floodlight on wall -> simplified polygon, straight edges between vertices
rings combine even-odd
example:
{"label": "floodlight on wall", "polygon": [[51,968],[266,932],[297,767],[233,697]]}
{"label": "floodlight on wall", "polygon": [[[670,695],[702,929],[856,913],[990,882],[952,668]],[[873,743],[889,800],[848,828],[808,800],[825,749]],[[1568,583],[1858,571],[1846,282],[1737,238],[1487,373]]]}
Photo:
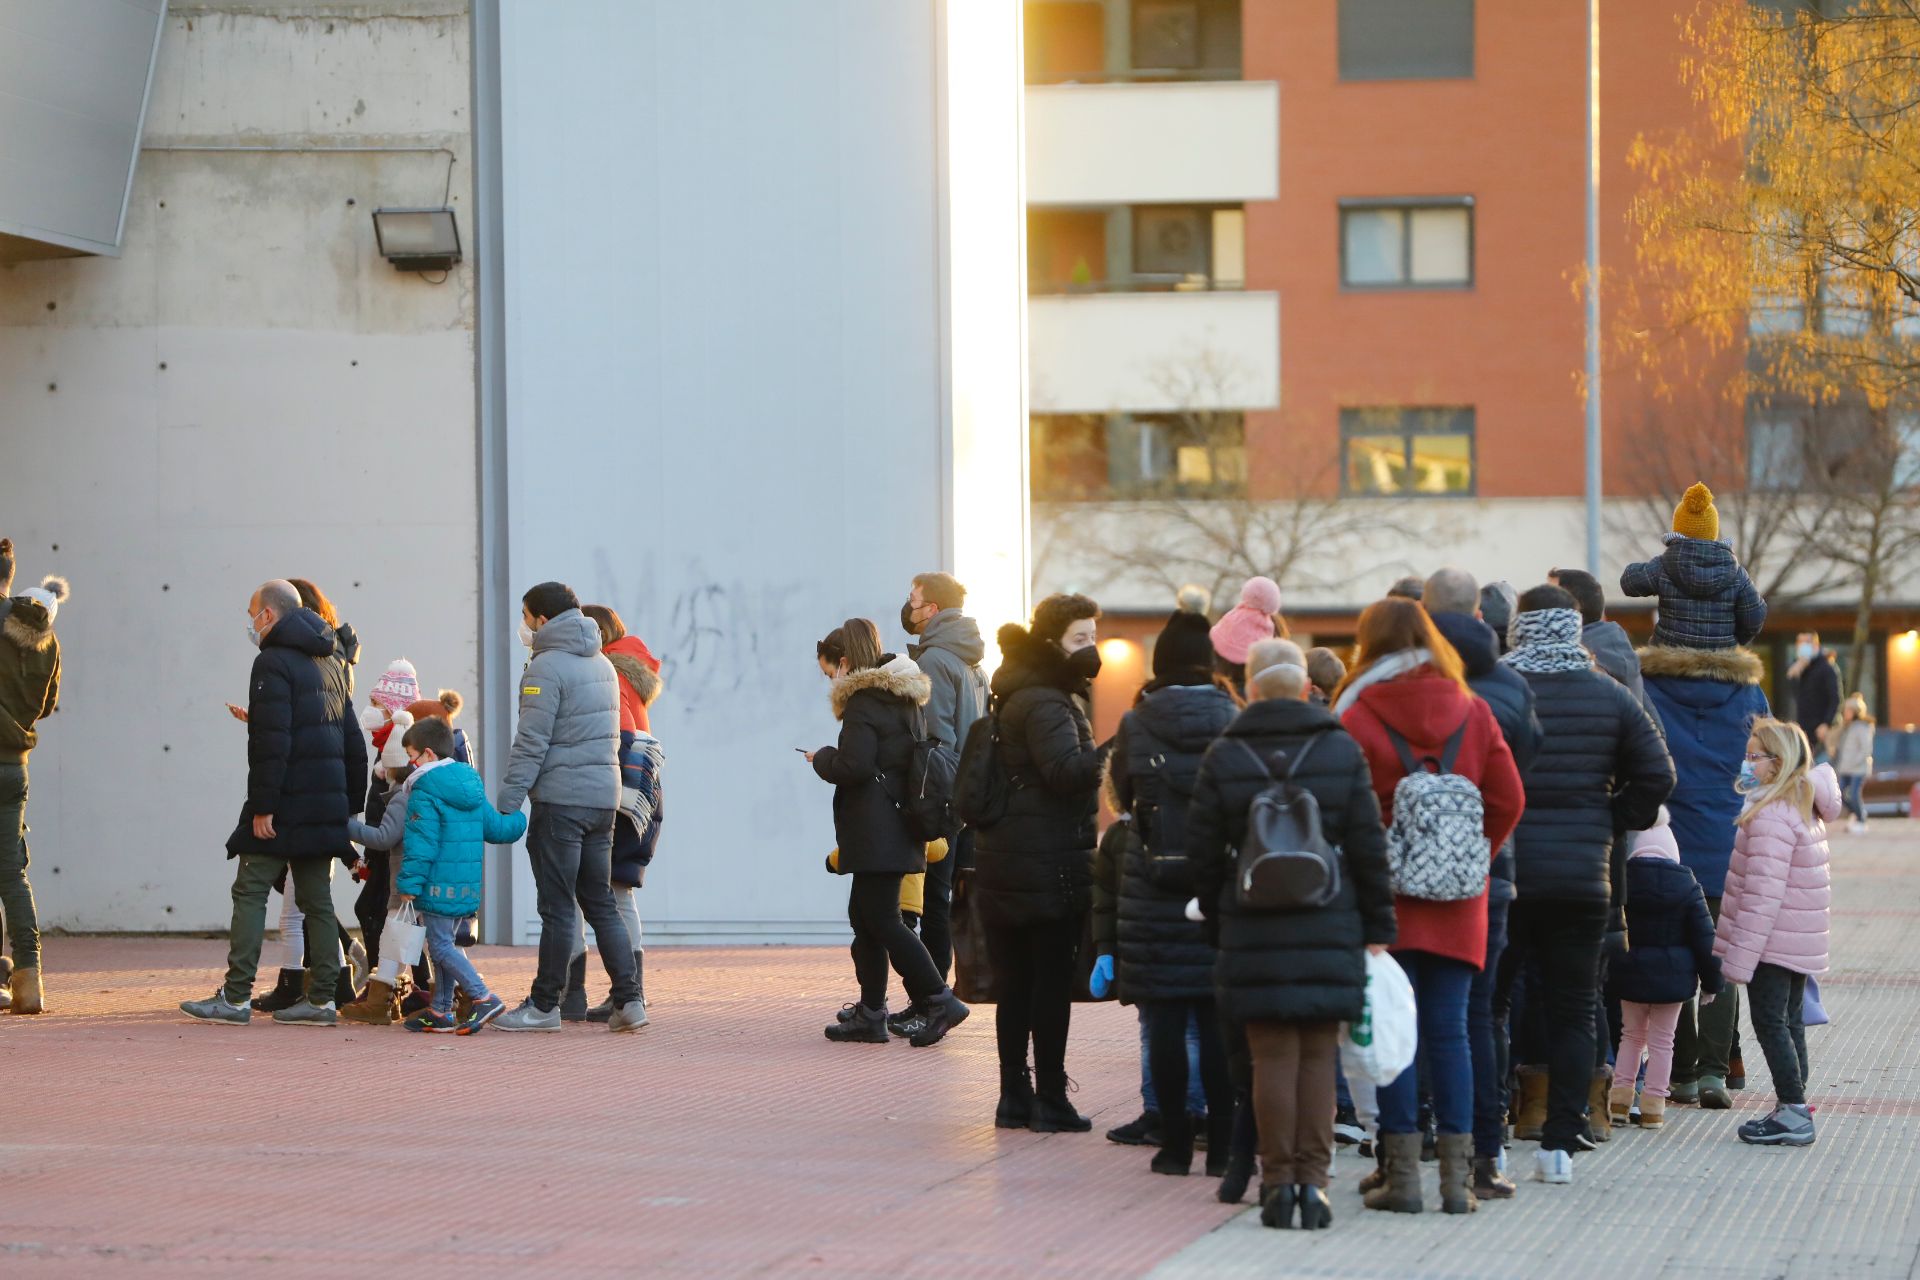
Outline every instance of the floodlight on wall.
{"label": "floodlight on wall", "polygon": [[455,212],[449,207],[376,209],[372,214],[379,251],[397,270],[420,272],[446,271],[463,259]]}

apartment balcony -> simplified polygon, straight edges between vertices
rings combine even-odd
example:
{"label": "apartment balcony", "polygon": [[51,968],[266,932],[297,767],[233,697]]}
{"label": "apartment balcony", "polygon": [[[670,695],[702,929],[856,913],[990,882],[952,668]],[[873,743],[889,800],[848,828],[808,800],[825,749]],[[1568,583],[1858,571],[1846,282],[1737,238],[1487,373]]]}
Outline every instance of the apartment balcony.
{"label": "apartment balcony", "polygon": [[1279,177],[1279,86],[1273,82],[1186,82],[1029,85],[1026,91],[1027,196],[1032,206],[1086,206],[1167,203],[1233,204],[1277,198]]}
{"label": "apartment balcony", "polygon": [[1171,412],[1215,409],[1242,410],[1279,407],[1279,298],[1275,292],[1173,292],[1037,296],[1029,299],[1030,404],[1035,413]]}

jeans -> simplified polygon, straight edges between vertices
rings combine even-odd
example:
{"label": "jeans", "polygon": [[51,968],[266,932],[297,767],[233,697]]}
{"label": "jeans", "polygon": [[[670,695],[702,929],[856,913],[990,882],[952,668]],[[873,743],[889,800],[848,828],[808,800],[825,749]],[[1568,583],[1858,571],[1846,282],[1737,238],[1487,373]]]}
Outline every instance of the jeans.
{"label": "jeans", "polygon": [[[268,895],[283,872],[289,876],[290,887],[303,914],[308,936],[337,940],[338,927],[330,890],[334,858],[313,856],[286,859],[263,855],[240,855],[233,886],[229,955],[223,993],[229,1004],[244,1005],[251,1000],[263,942]],[[333,1002],[340,969],[337,945],[308,949],[307,998],[316,1005]]]}
{"label": "jeans", "polygon": [[[612,885],[611,890],[620,916],[627,929],[632,948],[636,952],[643,952],[642,940],[643,930],[638,910],[636,887],[629,885]],[[585,915],[576,913],[572,956],[577,959],[587,954]]]}
{"label": "jeans", "polygon": [[[1809,1067],[1803,1019],[1806,975],[1764,962],[1758,965],[1748,987],[1750,1013],[1756,1037],[1765,1055],[1773,1081],[1775,1094],[1780,1104],[1805,1104],[1805,1088]],[[1716,997],[1715,1005],[1727,996]]]}
{"label": "jeans", "polygon": [[[1732,1054],[1736,1051],[1738,1035],[1739,987],[1729,983],[1712,1004],[1698,1008],[1693,1000],[1683,1005],[1676,1029],[1673,1083],[1692,1084],[1707,1076],[1726,1079]],[[1709,895],[1706,899],[1712,920],[1717,924],[1721,913],[1722,897]]]}
{"label": "jeans", "polygon": [[946,985],[920,939],[907,924],[900,908],[901,873],[854,873],[847,912],[854,934],[850,949],[861,993],[861,1003],[870,1010],[886,1007],[889,967],[899,973],[910,1002],[919,1005],[940,992]]}
{"label": "jeans", "polygon": [[[1203,1088],[1200,1064],[1200,1026],[1196,1017],[1189,1021],[1186,1040],[1188,1066],[1186,1104],[1189,1114],[1200,1115],[1206,1111],[1207,1102]],[[1140,1040],[1141,1091],[1143,1110],[1158,1113],[1160,1109],[1151,1063],[1150,1046],[1151,1039],[1148,1007],[1144,1004],[1137,1006]]]}
{"label": "jeans", "polygon": [[1862,774],[1850,774],[1839,777],[1845,809],[1855,820],[1865,821],[1866,816],[1863,803],[1863,789],[1866,776]]}
{"label": "jeans", "polygon": [[1435,1117],[1439,1133],[1453,1135],[1472,1133],[1474,1118],[1474,1081],[1468,1039],[1468,1000],[1475,969],[1464,962],[1415,949],[1393,953],[1413,987],[1417,1007],[1419,1056],[1392,1083],[1379,1089],[1380,1130],[1387,1134],[1411,1134],[1419,1131],[1419,1057],[1425,1058],[1432,1078]]}
{"label": "jeans", "polygon": [[1617,1088],[1632,1084],[1638,1072],[1643,1050],[1646,1054],[1646,1070],[1643,1088],[1648,1097],[1668,1098],[1673,1061],[1675,1028],[1682,1008],[1682,1003],[1652,1004],[1625,1001],[1621,1004],[1623,1025],[1616,1058],[1614,1081]]}
{"label": "jeans", "polygon": [[30,857],[26,836],[25,809],[28,796],[28,771],[24,760],[18,763],[0,763],[0,907],[4,913],[5,932],[11,944],[16,969],[39,968],[40,940],[35,902],[27,874]]}
{"label": "jeans", "polygon": [[946,858],[928,865],[925,875],[923,893],[923,911],[919,926],[919,935],[944,985],[952,968],[953,954],[951,921],[952,913],[953,880],[959,856],[958,843],[971,838],[970,832],[963,832],[950,841],[949,853]]}
{"label": "jeans", "polygon": [[423,913],[421,917],[426,927],[426,949],[431,956],[438,979],[432,990],[432,1007],[434,1012],[445,1015],[454,1010],[456,986],[476,1002],[487,999],[490,993],[484,981],[456,940],[462,921],[458,918]]}
{"label": "jeans", "polygon": [[1489,901],[1485,967],[1471,977],[1468,1002],[1468,1036],[1474,1084],[1473,1127],[1476,1155],[1486,1157],[1498,1156],[1503,1148],[1503,1124],[1507,1105],[1508,1051],[1505,1010],[1496,1011],[1494,999],[1501,957],[1507,946],[1507,921],[1512,900]]}
{"label": "jeans", "polygon": [[1023,1071],[1027,1062],[1027,1045],[1031,1038],[1037,1082],[1042,1088],[1063,1078],[1078,950],[1084,923],[1082,915],[1072,913],[1064,918],[1013,925],[989,924],[985,930],[988,958],[999,985],[999,1002],[996,1008],[996,1037],[1000,1069],[1005,1072]]}
{"label": "jeans", "polygon": [[1539,960],[1539,983],[1526,997],[1543,1008],[1547,1033],[1548,1107],[1541,1149],[1573,1152],[1581,1148],[1575,1137],[1582,1132],[1594,1072],[1597,978],[1609,910],[1606,901],[1545,900],[1522,898],[1513,903],[1508,923],[1512,947]]}
{"label": "jeans", "polygon": [[1327,1186],[1332,1159],[1333,1137],[1334,1070],[1338,1059],[1338,1022],[1283,1022],[1255,1020],[1245,1024],[1253,1062],[1253,1103],[1258,1120],[1263,1186],[1294,1185]]}
{"label": "jeans", "polygon": [[610,885],[614,810],[533,803],[527,838],[542,926],[538,950],[538,967],[530,998],[539,1010],[550,1013],[561,1001],[572,956],[576,909],[593,927],[603,965],[611,982],[613,1003],[617,1009],[639,998],[633,947],[616,907]]}
{"label": "jeans", "polygon": [[1181,999],[1145,1001],[1141,1006],[1149,1034],[1151,1077],[1173,1097],[1190,1097],[1195,1078],[1189,1071],[1189,1048],[1198,1025],[1198,1081],[1204,1098],[1201,1108],[1188,1103],[1187,1115],[1205,1113],[1219,1120],[1232,1116],[1233,1092],[1214,1001]]}

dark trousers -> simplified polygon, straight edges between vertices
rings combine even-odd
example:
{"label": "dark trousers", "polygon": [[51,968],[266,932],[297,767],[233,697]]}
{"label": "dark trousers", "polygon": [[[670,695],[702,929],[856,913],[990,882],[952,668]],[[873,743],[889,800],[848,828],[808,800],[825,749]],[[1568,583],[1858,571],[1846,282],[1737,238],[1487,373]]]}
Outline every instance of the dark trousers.
{"label": "dark trousers", "polygon": [[6,937],[12,942],[14,964],[19,970],[39,967],[40,941],[35,902],[27,873],[30,859],[24,814],[29,792],[27,767],[23,758],[22,762],[0,764],[0,909],[4,915]]}
{"label": "dark trousers", "polygon": [[923,911],[919,927],[921,940],[944,986],[952,967],[953,951],[951,923],[953,904],[953,880],[959,856],[958,842],[971,839],[970,832],[963,832],[950,843],[949,855],[941,861],[929,864],[924,878]]}
{"label": "dark trousers", "polygon": [[1233,1090],[1214,1000],[1207,998],[1142,1001],[1148,1035],[1149,1061],[1156,1097],[1179,1099],[1187,1096],[1189,1076],[1188,1043],[1189,1029],[1197,1024],[1200,1077],[1209,1115],[1221,1121],[1232,1115]]}
{"label": "dark trousers", "polygon": [[1020,1071],[1026,1066],[1028,1040],[1032,1040],[1033,1064],[1040,1082],[1046,1083],[1050,1076],[1064,1076],[1077,955],[1084,921],[1077,912],[1061,919],[1013,925],[989,925],[985,931],[988,954],[998,988],[996,1030],[999,1064],[1003,1071]]}
{"label": "dark trousers", "polygon": [[[1755,1035],[1767,1060],[1777,1099],[1782,1104],[1804,1104],[1806,1083],[1809,1067],[1803,1018],[1806,975],[1767,963],[1760,963],[1748,985],[1749,1008]],[[1729,997],[1724,991],[1714,1003]]]}
{"label": "dark trousers", "polygon": [[611,849],[615,811],[533,803],[527,838],[542,926],[538,952],[538,968],[530,997],[537,1008],[549,1012],[560,1004],[573,951],[576,908],[594,930],[602,963],[612,985],[611,996],[616,1009],[640,998],[633,947],[611,891]]}
{"label": "dark trousers", "polygon": [[367,873],[354,902],[354,913],[362,932],[362,942],[368,958],[369,970],[377,969],[379,962],[379,949],[388,907],[390,878],[388,852],[369,849],[365,852]]}
{"label": "dark trousers", "polygon": [[1537,958],[1539,983],[1527,996],[1544,1012],[1548,1043],[1548,1110],[1541,1145],[1544,1150],[1577,1151],[1590,1091],[1595,1053],[1595,1009],[1599,963],[1609,911],[1605,901],[1540,900],[1522,897],[1512,905],[1509,920],[1510,945],[1523,956]]}
{"label": "dark trousers", "polygon": [[1474,1089],[1473,1126],[1476,1156],[1497,1156],[1502,1149],[1503,1127],[1507,1103],[1508,1049],[1505,1009],[1496,1010],[1495,993],[1502,956],[1507,948],[1507,922],[1512,900],[1496,901],[1489,899],[1487,943],[1484,968],[1474,975],[1469,989],[1468,1030]]}
{"label": "dark trousers", "polygon": [[[1699,1009],[1693,999],[1683,1004],[1676,1028],[1672,1081],[1676,1084],[1694,1084],[1707,1075],[1726,1079],[1731,1057],[1738,1052],[1738,1032],[1739,988],[1729,984],[1712,1004]],[[1717,925],[1722,905],[1722,897],[1711,896],[1706,899],[1711,916]]]}
{"label": "dark trousers", "polygon": [[853,875],[847,914],[855,935],[850,949],[861,991],[861,1002],[870,1009],[882,1009],[886,1005],[889,965],[900,975],[910,1001],[919,1003],[938,993],[945,985],[920,939],[904,920],[900,905],[902,874],[858,873]]}

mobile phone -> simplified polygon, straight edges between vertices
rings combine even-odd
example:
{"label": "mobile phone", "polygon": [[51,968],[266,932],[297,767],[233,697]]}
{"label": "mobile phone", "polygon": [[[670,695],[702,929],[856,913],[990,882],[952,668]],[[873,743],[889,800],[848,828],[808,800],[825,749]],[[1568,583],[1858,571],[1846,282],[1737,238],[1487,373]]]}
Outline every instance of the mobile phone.
{"label": "mobile phone", "polygon": [[804,755],[808,753],[806,748],[795,748],[796,752]]}

